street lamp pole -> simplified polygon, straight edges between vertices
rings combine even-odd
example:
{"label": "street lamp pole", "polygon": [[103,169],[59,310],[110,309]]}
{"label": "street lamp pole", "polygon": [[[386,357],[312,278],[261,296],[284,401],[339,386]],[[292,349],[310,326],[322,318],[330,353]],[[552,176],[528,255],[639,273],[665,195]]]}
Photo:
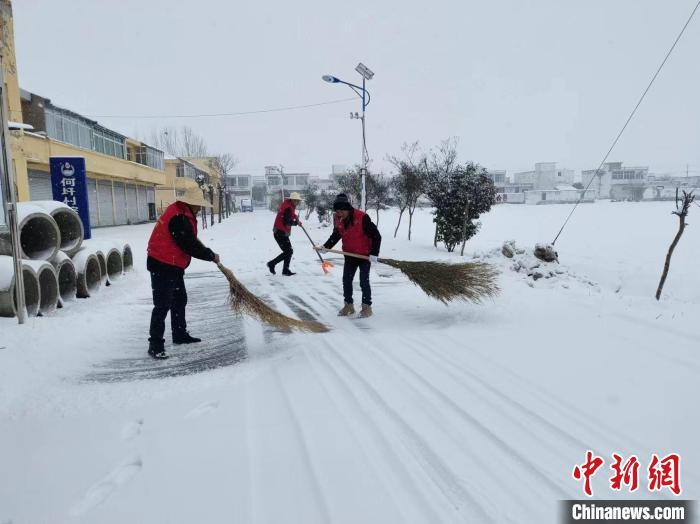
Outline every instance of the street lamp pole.
{"label": "street lamp pole", "polygon": [[371,99],[369,91],[366,88],[366,81],[372,79],[374,73],[361,63],[355,69],[363,78],[361,86],[346,82],[332,75],[326,75],[322,76],[323,80],[330,83],[340,83],[349,86],[362,100],[362,111],[361,115],[351,113],[351,119],[361,119],[362,131],[362,151],[360,172],[361,182],[361,209],[365,212],[367,208],[366,201],[366,179],[368,168],[369,158],[366,146],[366,136],[365,113],[367,107]]}

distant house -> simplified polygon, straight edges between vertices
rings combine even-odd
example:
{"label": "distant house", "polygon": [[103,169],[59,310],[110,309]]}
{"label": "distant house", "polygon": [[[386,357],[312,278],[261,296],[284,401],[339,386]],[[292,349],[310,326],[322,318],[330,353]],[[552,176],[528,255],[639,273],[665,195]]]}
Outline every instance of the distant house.
{"label": "distant house", "polygon": [[574,170],[565,168],[558,167],[556,162],[541,162],[535,164],[535,169],[532,171],[519,172],[514,174],[514,183],[519,186],[528,186],[534,190],[551,190],[555,189],[557,185],[569,185],[574,183]]}
{"label": "distant house", "polygon": [[549,190],[533,190],[524,192],[524,203],[532,205],[560,204],[575,203],[580,200],[583,202],[595,202],[595,191],[590,189],[586,191],[577,189],[569,185],[560,185],[553,189]]}
{"label": "distant house", "polygon": [[253,179],[252,175],[246,174],[238,174],[234,175],[226,175],[225,180],[226,194],[229,201],[229,205],[234,205],[236,210],[240,210],[242,199],[253,199]]}
{"label": "distant house", "polygon": [[608,162],[599,170],[583,170],[581,182],[585,188],[590,184],[590,189],[596,190],[596,197],[601,199],[622,200],[642,200],[644,194],[648,184],[648,167],[635,167],[623,166],[623,162]]}
{"label": "distant house", "polygon": [[303,192],[308,188],[310,179],[309,173],[283,173],[281,169],[276,166],[265,166],[265,178],[267,194],[266,195],[266,206],[269,208],[276,207],[276,203],[280,202],[284,196],[285,199],[293,192]]}

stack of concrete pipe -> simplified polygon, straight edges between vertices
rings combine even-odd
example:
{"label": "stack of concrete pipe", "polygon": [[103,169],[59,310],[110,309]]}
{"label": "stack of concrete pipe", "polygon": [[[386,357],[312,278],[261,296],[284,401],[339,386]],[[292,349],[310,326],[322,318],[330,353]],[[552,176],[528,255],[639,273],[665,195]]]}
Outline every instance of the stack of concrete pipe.
{"label": "stack of concrete pipe", "polygon": [[[84,241],[83,225],[78,214],[65,204],[55,201],[34,201],[17,204],[20,245],[24,280],[26,308],[29,316],[47,315],[76,298],[87,298],[93,296],[103,284],[110,285],[119,279],[124,272],[133,268],[133,253],[128,243],[114,241],[100,242]],[[11,245],[9,235],[0,233],[0,316],[16,316],[16,306],[14,298],[14,276]]]}

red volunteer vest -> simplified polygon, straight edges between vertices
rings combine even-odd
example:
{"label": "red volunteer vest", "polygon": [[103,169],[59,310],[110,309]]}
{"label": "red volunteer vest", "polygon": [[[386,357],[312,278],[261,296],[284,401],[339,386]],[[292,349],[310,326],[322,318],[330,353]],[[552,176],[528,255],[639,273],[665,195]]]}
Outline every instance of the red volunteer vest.
{"label": "red volunteer vest", "polygon": [[298,219],[297,215],[295,212],[295,207],[290,199],[285,199],[280,205],[274,223],[273,228],[285,232],[288,236],[291,232],[291,226],[285,224],[283,218],[285,213],[287,209],[291,209],[293,219]]}
{"label": "red volunteer vest", "polygon": [[175,266],[184,269],[188,267],[191,260],[191,256],[187,254],[178,247],[171,235],[169,229],[169,222],[175,216],[181,214],[186,216],[190,223],[194,232],[195,238],[197,235],[197,222],[196,218],[187,204],[178,201],[168,206],[165,211],[157,221],[149,240],[148,245],[147,252],[149,256],[163,263]]}
{"label": "red volunteer vest", "polygon": [[343,220],[335,218],[335,227],[341,235],[342,241],[342,249],[347,252],[369,256],[371,249],[371,239],[365,233],[363,229],[363,221],[366,213],[357,209],[353,209],[353,221],[350,226],[346,228]]}

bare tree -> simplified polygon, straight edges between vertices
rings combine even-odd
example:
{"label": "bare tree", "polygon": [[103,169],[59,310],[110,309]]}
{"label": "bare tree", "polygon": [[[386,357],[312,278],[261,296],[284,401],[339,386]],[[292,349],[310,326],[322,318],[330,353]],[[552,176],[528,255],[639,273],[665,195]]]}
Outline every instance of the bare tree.
{"label": "bare tree", "polygon": [[231,173],[238,163],[238,160],[232,155],[228,153],[222,153],[214,157],[214,166],[218,173],[223,177]]}
{"label": "bare tree", "polygon": [[396,237],[400,226],[403,213],[407,208],[409,213],[409,220],[408,239],[411,240],[412,218],[419,198],[423,195],[427,168],[426,156],[420,152],[418,142],[402,145],[403,157],[389,156],[388,160],[397,168],[397,174],[392,180],[392,188],[400,213],[394,235]]}
{"label": "bare tree", "polygon": [[379,226],[379,211],[387,207],[390,194],[390,186],[384,175],[380,173],[381,174],[375,174],[367,177],[367,203],[368,207],[374,208],[376,212],[376,225]]}
{"label": "bare tree", "polygon": [[184,126],[179,129],[171,126],[152,131],[150,141],[154,146],[174,156],[183,157],[191,157],[200,158],[208,156],[208,150],[205,140],[194,132],[190,127]]}
{"label": "bare tree", "polygon": [[659,300],[666,280],[670,265],[672,255],[687,225],[685,221],[689,211],[689,208],[695,199],[694,191],[686,192],[684,189],[682,198],[679,195],[678,189],[676,189],[676,211],[671,212],[679,217],[679,228],[669,248],[666,256],[665,263],[660,282],[657,289],[656,296],[657,301]]}

